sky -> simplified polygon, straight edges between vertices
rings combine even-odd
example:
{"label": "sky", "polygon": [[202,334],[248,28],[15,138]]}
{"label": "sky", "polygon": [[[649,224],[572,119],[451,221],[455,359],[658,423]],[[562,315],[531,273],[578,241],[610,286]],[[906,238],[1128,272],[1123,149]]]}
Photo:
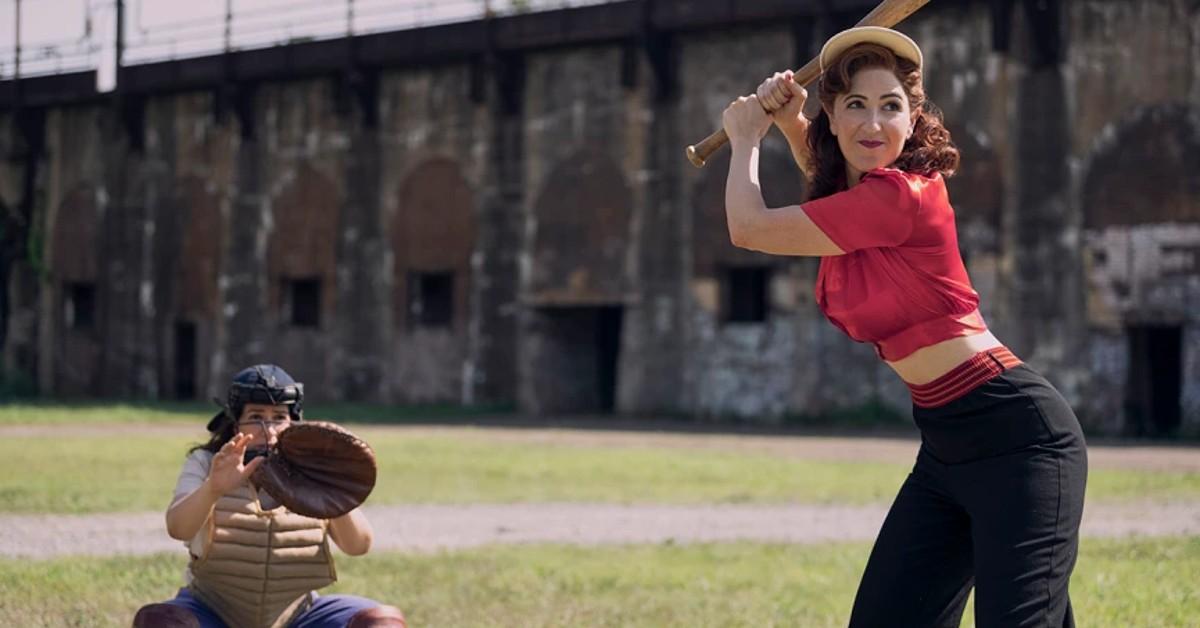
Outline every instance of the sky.
{"label": "sky", "polygon": [[[126,49],[123,61],[127,64],[216,53],[224,48],[226,6],[231,5],[233,16],[230,40],[233,48],[266,47],[298,38],[325,38],[345,35],[349,25],[356,34],[480,18],[487,6],[496,13],[506,13],[522,6],[534,9],[592,4],[606,0],[290,0],[126,0]],[[0,80],[14,77],[18,4],[20,12],[21,76],[91,69],[99,70],[98,84],[102,90],[111,89],[115,72],[116,0],[0,0]],[[352,6],[353,19],[347,14]]]}

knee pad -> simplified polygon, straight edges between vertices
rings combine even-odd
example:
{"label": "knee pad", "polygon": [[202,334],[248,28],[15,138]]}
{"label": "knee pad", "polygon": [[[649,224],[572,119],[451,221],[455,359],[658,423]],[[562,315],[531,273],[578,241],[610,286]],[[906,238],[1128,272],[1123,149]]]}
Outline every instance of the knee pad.
{"label": "knee pad", "polygon": [[133,628],[200,628],[199,620],[192,612],[184,608],[162,603],[158,603],[145,606],[138,610],[133,621]]}
{"label": "knee pad", "polygon": [[407,626],[404,616],[398,608],[391,606],[380,606],[360,611],[353,616],[347,625],[347,628],[406,628]]}

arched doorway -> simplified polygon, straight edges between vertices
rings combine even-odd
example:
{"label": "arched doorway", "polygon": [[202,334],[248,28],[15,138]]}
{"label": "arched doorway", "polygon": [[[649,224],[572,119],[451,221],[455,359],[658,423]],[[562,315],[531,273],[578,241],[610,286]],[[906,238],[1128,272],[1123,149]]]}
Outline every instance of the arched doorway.
{"label": "arched doorway", "polygon": [[268,302],[272,311],[265,316],[265,321],[276,321],[270,353],[299,381],[305,382],[316,394],[330,394],[334,386],[331,376],[335,352],[332,345],[332,330],[336,311],[337,241],[342,237],[340,219],[341,197],[333,179],[307,161],[300,161],[283,190],[272,200],[272,227],[267,249]]}
{"label": "arched doorway", "polygon": [[410,402],[458,402],[463,396],[464,365],[468,357],[471,288],[472,284],[471,257],[475,248],[476,230],[475,197],[458,161],[436,158],[420,163],[404,179],[397,191],[396,209],[391,221],[390,235],[393,254],[393,318],[396,330],[395,373],[392,379],[393,397]]}
{"label": "arched doorway", "polygon": [[165,212],[170,222],[162,227],[162,239],[167,261],[160,270],[160,289],[167,292],[168,304],[165,329],[161,331],[167,354],[161,388],[167,396],[179,399],[194,399],[204,397],[209,381],[208,357],[213,351],[214,324],[219,311],[219,281],[223,232],[219,198],[207,181],[200,177],[186,175],[172,185],[171,211]]}
{"label": "arched doorway", "polygon": [[98,236],[101,220],[95,190],[90,184],[79,184],[67,194],[57,210],[53,227],[51,259],[52,302],[56,342],[54,389],[56,393],[69,396],[89,396],[102,394],[101,366],[105,325],[107,318],[104,313],[105,291],[99,279],[100,260]]}
{"label": "arched doorway", "polygon": [[1200,273],[1200,185],[1193,168],[1200,159],[1200,129],[1197,113],[1185,105],[1159,105],[1141,109],[1115,125],[1096,148],[1086,172],[1081,193],[1084,215],[1089,298],[1088,318],[1093,325],[1124,334],[1125,353],[1128,357],[1123,399],[1126,432],[1135,435],[1167,435],[1178,431],[1184,419],[1183,399],[1190,394],[1193,399],[1200,397],[1200,391],[1195,390],[1196,373],[1186,374],[1187,364],[1197,364],[1196,356],[1187,355],[1186,336],[1200,332],[1200,313],[1194,303],[1200,298],[1190,280]]}
{"label": "arched doorway", "polygon": [[627,274],[633,197],[620,169],[605,155],[581,151],[560,162],[550,173],[533,209],[534,233],[527,286],[523,299],[529,315],[524,405],[540,413],[572,413],[613,412],[616,408],[622,320],[630,289]]}

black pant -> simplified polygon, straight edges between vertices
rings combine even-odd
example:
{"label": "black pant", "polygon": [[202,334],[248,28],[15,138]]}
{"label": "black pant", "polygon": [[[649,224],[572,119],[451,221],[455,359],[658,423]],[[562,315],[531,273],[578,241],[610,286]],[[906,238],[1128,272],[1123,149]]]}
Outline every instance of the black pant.
{"label": "black pant", "polygon": [[874,546],[854,604],[850,625],[855,628],[913,628],[958,626],[972,585],[976,586],[976,624],[979,628],[1027,626],[1049,627],[1074,626],[1067,585],[1076,559],[1087,472],[1087,455],[1082,432],[1072,409],[1043,377],[1023,364],[999,375],[958,399],[934,409],[914,408],[914,416],[923,438],[915,466],[892,506]]}

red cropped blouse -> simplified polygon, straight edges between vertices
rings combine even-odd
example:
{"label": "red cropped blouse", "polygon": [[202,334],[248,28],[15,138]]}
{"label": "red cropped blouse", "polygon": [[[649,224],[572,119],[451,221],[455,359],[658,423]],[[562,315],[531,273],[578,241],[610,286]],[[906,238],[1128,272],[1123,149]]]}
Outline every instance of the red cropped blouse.
{"label": "red cropped blouse", "polygon": [[988,329],[978,309],[979,298],[971,284],[959,251],[954,215],[941,174],[926,176],[889,168],[870,170],[854,188],[802,204],[807,215],[846,255],[822,257],[815,289],[818,305],[831,322],[856,341],[873,343],[881,359],[895,362],[921,348],[955,337],[977,334]]}

